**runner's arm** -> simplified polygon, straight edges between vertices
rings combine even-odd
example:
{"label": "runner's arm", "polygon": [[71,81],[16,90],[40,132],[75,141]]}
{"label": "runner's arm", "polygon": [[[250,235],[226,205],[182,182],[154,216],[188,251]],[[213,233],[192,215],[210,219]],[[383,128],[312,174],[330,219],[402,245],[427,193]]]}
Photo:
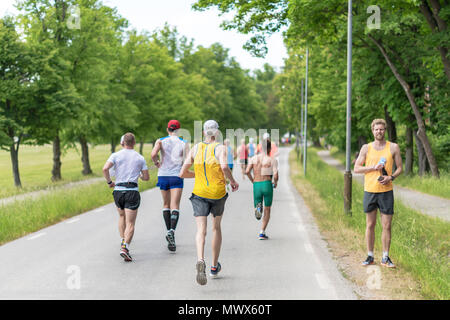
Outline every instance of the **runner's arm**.
{"label": "runner's arm", "polygon": [[391,143],[391,154],[393,154],[393,157],[395,162],[396,168],[395,172],[393,172],[391,176],[384,176],[380,183],[384,185],[387,184],[393,180],[392,177],[393,175],[395,179],[397,177],[403,172],[402,165],[402,160],[399,147],[398,144]]}
{"label": "runner's arm", "polygon": [[396,169],[394,173],[392,174],[394,177],[395,178],[399,176],[403,171],[402,163],[402,159],[399,146],[397,145],[399,144],[395,144],[393,145],[394,149],[394,160],[396,165]]}
{"label": "runner's arm", "polygon": [[161,149],[161,140],[158,139],[155,144],[153,149],[152,150],[151,154],[151,158],[156,167],[159,168],[160,166],[159,157],[158,159],[158,154]]}
{"label": "runner's arm", "polygon": [[228,165],[228,161],[227,157],[226,148],[224,145],[220,145],[216,147],[217,155],[216,157],[219,161],[219,163],[223,172],[225,176],[230,182],[231,187],[233,192],[238,190],[239,184],[236,182]]}
{"label": "runner's arm", "polygon": [[148,181],[149,179],[149,171],[148,169],[146,170],[142,170],[140,175],[140,179],[144,181]]}
{"label": "runner's arm", "polygon": [[274,184],[274,188],[278,187],[277,186],[278,180],[279,180],[278,167],[278,160],[276,159],[274,159],[273,164],[273,174]]}
{"label": "runner's arm", "polygon": [[366,173],[371,172],[376,170],[380,170],[382,166],[378,168],[376,168],[380,165],[369,167],[364,166],[365,161],[368,150],[368,145],[366,144],[364,145],[363,145],[354,166],[354,173]]}
{"label": "runner's arm", "polygon": [[[107,161],[104,166],[102,172],[103,170],[103,176],[105,177],[106,181],[108,184],[110,188],[116,187],[114,181],[113,183],[110,176],[109,169],[113,167],[114,165],[112,162],[108,161]],[[112,183],[109,183],[110,182]]]}
{"label": "runner's arm", "polygon": [[247,172],[245,172],[248,177],[253,184],[254,181],[254,177],[253,177],[251,172],[253,168],[253,159],[250,159],[250,160],[247,166],[246,171]]}
{"label": "runner's arm", "polygon": [[195,147],[189,151],[189,152],[187,157],[186,157],[182,167],[180,171],[179,177],[182,178],[195,178],[195,173],[189,169],[191,168],[193,161],[194,163],[194,158],[193,154]]}

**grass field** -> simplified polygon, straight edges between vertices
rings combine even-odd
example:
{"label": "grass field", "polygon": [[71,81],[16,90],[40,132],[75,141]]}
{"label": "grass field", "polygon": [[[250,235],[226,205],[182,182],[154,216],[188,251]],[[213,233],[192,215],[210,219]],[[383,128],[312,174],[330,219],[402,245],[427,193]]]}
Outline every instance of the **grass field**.
{"label": "grass field", "polygon": [[[24,200],[0,207],[0,245],[64,220],[71,217],[109,203],[113,202],[112,191],[104,182],[97,182],[89,185],[75,187],[68,189],[58,189],[50,193],[33,200],[29,199]],[[155,186],[157,178],[157,170],[150,170],[150,181],[140,181],[139,186],[140,192]]]}
{"label": "grass field", "polygon": [[[102,176],[102,171],[103,166],[110,154],[110,145],[100,145],[89,148],[90,163],[93,174],[88,176],[82,175],[81,151],[79,147],[70,149],[65,152],[62,157],[62,180],[56,183],[51,182],[52,158],[52,145],[38,146],[27,146],[25,145],[20,147],[19,154],[19,169],[23,188],[19,189],[14,186],[11,161],[9,152],[0,150],[0,174],[2,178],[0,181],[0,198],[2,198],[18,194],[46,188],[50,186],[56,186],[67,183]],[[150,155],[152,144],[145,144],[143,153],[148,165],[150,165]],[[117,152],[122,148],[118,145]]]}
{"label": "grass field", "polygon": [[[450,239],[448,235],[450,231],[450,225],[446,222],[421,214],[402,205],[400,201],[395,201],[395,214],[392,226],[392,240],[390,254],[398,268],[394,270],[383,269],[383,276],[386,277],[407,272],[419,283],[420,294],[427,299],[439,299],[448,300],[450,296]],[[297,168],[296,174],[292,177],[302,195],[308,193],[308,189],[313,189],[314,196],[304,198],[311,209],[322,232],[332,236],[333,241],[337,241],[343,249],[344,253],[349,252],[356,252],[358,257],[353,260],[354,268],[361,268],[359,264],[365,258],[366,250],[364,238],[365,230],[365,219],[362,206],[363,188],[360,184],[353,184],[352,193],[352,216],[345,215],[343,208],[343,190],[344,182],[343,175],[336,169],[329,166],[320,159],[316,153],[318,149],[310,148],[308,154],[308,170],[306,179],[303,175],[302,164],[296,161],[295,151],[291,152],[290,160],[291,166]],[[380,258],[381,252],[381,228],[379,218],[376,229],[375,255]],[[401,276],[398,282],[402,281]]]}
{"label": "grass field", "polygon": [[[450,173],[445,171],[441,170],[439,179],[437,179],[428,174],[421,177],[417,175],[408,175],[402,174],[395,180],[395,184],[404,187],[419,191],[425,193],[445,198],[450,200]],[[330,155],[341,162],[345,166],[345,154],[343,151],[339,151],[336,147],[333,147],[330,152]],[[354,155],[352,155],[352,162],[354,159]]]}

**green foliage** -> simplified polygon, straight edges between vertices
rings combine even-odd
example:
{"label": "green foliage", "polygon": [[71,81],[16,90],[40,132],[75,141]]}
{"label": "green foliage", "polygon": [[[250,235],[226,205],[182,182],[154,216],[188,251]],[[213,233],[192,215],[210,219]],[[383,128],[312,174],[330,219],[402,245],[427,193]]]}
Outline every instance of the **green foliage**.
{"label": "green foliage", "polygon": [[[228,50],[218,43],[208,48],[194,46],[194,40],[180,35],[176,29],[166,24],[160,29],[152,32],[132,30],[126,30],[129,23],[114,10],[105,5],[99,0],[25,0],[16,4],[20,14],[15,18],[0,19],[0,144],[1,148],[16,150],[16,159],[12,161],[19,167],[17,153],[19,143],[41,144],[61,140],[62,146],[66,151],[80,142],[92,144],[111,144],[112,150],[126,131],[134,132],[139,143],[151,142],[166,134],[166,124],[171,119],[179,119],[184,129],[193,130],[195,120],[203,121],[212,118],[219,122],[221,129],[234,128],[272,128],[281,124],[280,115],[276,107],[277,99],[272,91],[271,82],[276,72],[269,66],[255,77],[241,67],[234,58],[229,57]],[[78,7],[81,19],[79,26],[71,26],[72,13],[70,6]],[[58,163],[58,157],[55,153],[54,162]]]}

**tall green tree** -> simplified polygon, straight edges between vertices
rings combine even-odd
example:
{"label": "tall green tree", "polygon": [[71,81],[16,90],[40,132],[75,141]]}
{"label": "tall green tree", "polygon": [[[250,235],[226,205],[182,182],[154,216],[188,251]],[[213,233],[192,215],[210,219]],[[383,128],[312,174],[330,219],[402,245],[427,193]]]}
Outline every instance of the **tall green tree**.
{"label": "tall green tree", "polygon": [[0,22],[0,148],[10,153],[14,183],[17,188],[22,186],[19,169],[19,149],[20,145],[30,139],[30,129],[35,123],[35,113],[36,109],[31,98],[35,89],[35,85],[37,78],[37,68],[32,51],[27,43],[22,42],[15,28],[16,21],[11,17],[4,17]]}

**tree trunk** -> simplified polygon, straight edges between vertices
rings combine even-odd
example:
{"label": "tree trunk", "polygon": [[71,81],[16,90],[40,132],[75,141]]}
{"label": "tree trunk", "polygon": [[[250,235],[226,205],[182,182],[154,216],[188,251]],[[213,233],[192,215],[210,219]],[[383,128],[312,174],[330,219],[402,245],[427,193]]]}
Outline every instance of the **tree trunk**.
{"label": "tree trunk", "polygon": [[408,175],[413,173],[413,162],[414,158],[413,153],[413,129],[408,126],[406,129],[405,140],[406,144],[405,159],[405,175]]}
{"label": "tree trunk", "polygon": [[313,143],[314,147],[320,148],[322,147],[320,142],[320,138],[318,137],[314,137],[313,139]]}
{"label": "tree trunk", "polygon": [[17,146],[13,139],[13,142],[10,147],[10,153],[12,165],[12,170],[14,179],[14,183],[16,187],[20,188],[22,187],[19,170],[18,157],[19,145],[20,141],[21,140],[17,141]]}
{"label": "tree trunk", "polygon": [[429,162],[432,174],[434,177],[439,178],[439,172],[436,160],[432,151],[430,143],[426,134],[425,127],[422,116],[417,105],[413,94],[410,86],[404,79],[390,59],[381,43],[368,34],[368,36],[375,44],[379,49],[384,57],[388,65],[398,81],[403,88],[409,101],[414,113],[418,127],[417,138],[421,140],[424,149]]}
{"label": "tree trunk", "polygon": [[56,135],[56,136],[53,141],[53,162],[52,177],[52,181],[58,181],[62,179],[61,174],[61,145],[59,135]]}
{"label": "tree trunk", "polygon": [[89,157],[89,153],[88,144],[85,138],[86,137],[80,137],[80,141],[82,154],[82,158],[81,158],[83,166],[82,174],[84,175],[88,175],[93,173],[92,172],[90,165]]}
{"label": "tree trunk", "polygon": [[140,142],[139,152],[142,156],[143,154],[144,141],[143,137],[140,141]]}
{"label": "tree trunk", "polygon": [[361,135],[358,138],[358,150],[360,150],[364,144],[367,144],[367,140],[366,137],[365,137]]}
{"label": "tree trunk", "polygon": [[421,141],[417,136],[417,132],[415,132],[416,137],[415,141],[416,141],[417,150],[418,154],[418,174],[419,176],[423,176],[425,174],[427,166],[427,160],[425,152],[423,145]]}
{"label": "tree trunk", "polygon": [[386,119],[388,135],[389,141],[396,143],[397,141],[397,134],[396,127],[395,123],[389,114],[389,113],[386,106],[384,107],[385,115],[385,119]]}
{"label": "tree trunk", "polygon": [[111,153],[115,153],[116,145],[114,138],[112,138],[111,141]]}
{"label": "tree trunk", "polygon": [[[10,156],[12,165],[12,169],[14,180],[14,182],[15,186],[20,188],[22,187],[20,178],[18,162],[18,155],[19,147],[21,139],[21,134],[18,138],[16,143],[15,138],[16,133],[14,129],[14,128],[9,126],[8,128],[7,126],[7,134],[11,140],[12,142],[10,146]],[[5,111],[7,112],[11,112],[11,100],[7,99],[6,98]]]}

